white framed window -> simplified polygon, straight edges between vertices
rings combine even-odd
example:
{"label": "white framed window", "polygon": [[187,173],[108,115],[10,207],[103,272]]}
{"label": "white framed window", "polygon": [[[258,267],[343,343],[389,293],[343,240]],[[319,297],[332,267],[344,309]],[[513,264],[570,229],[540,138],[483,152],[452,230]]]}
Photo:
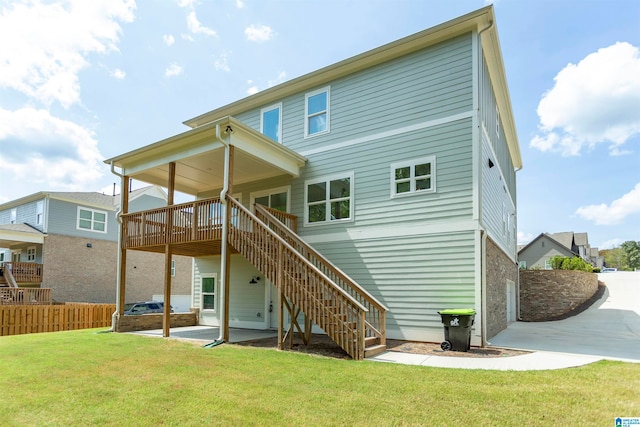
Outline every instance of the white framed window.
{"label": "white framed window", "polygon": [[216,311],[217,307],[217,275],[213,275],[201,276],[201,310],[212,311]]}
{"label": "white framed window", "polygon": [[282,103],[278,103],[261,109],[261,123],[260,128],[262,133],[277,142],[282,143]]}
{"label": "white framed window", "polygon": [[17,208],[12,208],[10,212],[10,222],[11,224],[15,224],[17,219]]}
{"label": "white framed window", "polygon": [[104,233],[107,233],[107,212],[81,207],[78,207],[77,214],[77,229],[82,230],[86,230]]}
{"label": "white framed window", "polygon": [[354,172],[342,174],[311,180],[305,182],[305,224],[310,225],[341,221],[353,221],[353,204]]}
{"label": "white framed window", "polygon": [[27,248],[27,262],[35,262],[36,258],[36,247],[34,246],[32,246]]}
{"label": "white framed window", "polygon": [[395,163],[391,165],[391,198],[395,197],[423,193],[435,192],[436,188],[436,160],[435,156],[429,156],[423,158],[400,162]]}
{"label": "white framed window", "polygon": [[44,202],[43,200],[36,202],[36,225],[42,225],[44,221]]}
{"label": "white framed window", "polygon": [[330,87],[328,86],[306,94],[305,95],[305,137],[315,136],[319,134],[328,133],[330,129]]}
{"label": "white framed window", "polygon": [[551,260],[550,259],[546,259],[548,260],[545,260],[545,270],[551,270],[552,268],[551,264]]}
{"label": "white framed window", "polygon": [[175,277],[176,269],[175,260],[172,260],[171,263],[171,277]]}
{"label": "white framed window", "polygon": [[284,212],[290,212],[290,186],[285,187],[281,187],[258,192],[250,193],[251,205],[252,210],[255,203]]}
{"label": "white framed window", "polygon": [[522,260],[520,261],[519,262],[519,269],[525,270],[527,269],[527,265],[526,261]]}

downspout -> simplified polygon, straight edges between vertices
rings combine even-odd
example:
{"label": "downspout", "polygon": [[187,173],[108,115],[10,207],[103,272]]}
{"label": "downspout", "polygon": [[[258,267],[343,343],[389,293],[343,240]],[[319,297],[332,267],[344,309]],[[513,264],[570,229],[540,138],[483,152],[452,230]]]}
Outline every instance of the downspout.
{"label": "downspout", "polygon": [[119,207],[116,213],[116,220],[119,225],[118,238],[117,242],[118,246],[117,261],[116,271],[118,271],[116,283],[116,308],[112,316],[112,324],[111,328],[108,332],[114,332],[116,328],[117,316],[121,311],[122,307],[120,307],[120,286],[121,276],[120,271],[122,260],[121,243],[122,245],[122,229],[121,225],[122,223],[121,216],[123,192],[128,190],[125,188],[124,175],[123,175],[115,171],[115,166],[113,161],[110,161],[111,173],[121,178],[121,198]]}
{"label": "downspout", "polygon": [[219,337],[214,341],[203,346],[206,348],[210,348],[224,343],[224,335],[226,314],[224,311],[225,291],[226,264],[225,260],[227,255],[228,247],[228,229],[227,202],[226,198],[229,187],[229,162],[230,152],[229,143],[221,138],[220,129],[220,125],[216,124],[216,130],[215,139],[224,145],[225,149],[224,154],[224,176],[223,187],[220,193],[220,200],[222,207],[222,217],[223,221],[222,228],[221,257],[221,278],[219,281],[219,296],[218,300],[220,305],[219,314],[220,312],[219,323]]}
{"label": "downspout", "polygon": [[[486,338],[487,336],[487,294],[486,271],[486,242],[487,234],[485,230],[481,228],[480,233],[481,255],[481,308],[482,312],[481,317],[481,346],[484,347],[489,344]],[[478,32],[478,45],[479,53],[478,57],[480,61],[478,70],[481,75],[484,75],[483,57],[482,50],[482,33],[490,29],[494,26],[494,22],[492,19],[487,26],[479,31]],[[484,79],[478,78],[478,116],[480,113],[480,105],[482,105],[483,99],[482,89]],[[478,117],[478,132],[481,141],[482,136],[480,131],[481,117]]]}

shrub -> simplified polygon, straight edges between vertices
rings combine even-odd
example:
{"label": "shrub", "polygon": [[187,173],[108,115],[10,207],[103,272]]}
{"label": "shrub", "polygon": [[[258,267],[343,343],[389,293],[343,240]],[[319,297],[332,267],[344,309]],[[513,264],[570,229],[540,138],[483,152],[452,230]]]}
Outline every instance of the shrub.
{"label": "shrub", "polygon": [[593,272],[593,266],[585,261],[581,258],[576,256],[572,257],[564,257],[559,255],[551,258],[550,260],[552,269],[557,270],[575,270],[589,272]]}

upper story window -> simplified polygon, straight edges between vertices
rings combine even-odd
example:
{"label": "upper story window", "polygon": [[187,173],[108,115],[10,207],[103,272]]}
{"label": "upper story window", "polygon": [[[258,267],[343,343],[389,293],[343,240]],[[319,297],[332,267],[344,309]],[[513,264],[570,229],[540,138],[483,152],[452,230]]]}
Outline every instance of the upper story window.
{"label": "upper story window", "polygon": [[78,208],[77,228],[79,229],[105,233],[107,232],[107,212],[95,210],[87,208],[79,207]]}
{"label": "upper story window", "polygon": [[354,176],[352,172],[349,174],[339,175],[312,180],[305,183],[305,223],[309,224],[326,223],[336,221],[352,220],[353,216],[353,194]]}
{"label": "upper story window", "polygon": [[10,222],[11,224],[15,224],[17,219],[17,208],[12,208],[10,212]]}
{"label": "upper story window", "polygon": [[307,137],[329,132],[329,119],[330,113],[329,109],[330,101],[330,87],[327,87],[305,94],[305,137]]}
{"label": "upper story window", "polygon": [[423,158],[391,164],[391,196],[394,197],[426,192],[435,192],[435,155]]}
{"label": "upper story window", "polygon": [[44,216],[44,201],[41,200],[36,203],[36,225],[41,225],[43,224]]}
{"label": "upper story window", "polygon": [[261,132],[275,141],[282,143],[282,104],[281,103],[261,109]]}

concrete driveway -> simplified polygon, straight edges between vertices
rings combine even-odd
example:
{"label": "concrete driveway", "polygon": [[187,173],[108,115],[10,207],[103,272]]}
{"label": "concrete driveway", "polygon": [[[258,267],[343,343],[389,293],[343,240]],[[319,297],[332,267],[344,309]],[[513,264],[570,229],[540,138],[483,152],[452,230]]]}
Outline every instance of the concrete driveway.
{"label": "concrete driveway", "polygon": [[548,322],[516,322],[490,340],[490,345],[498,347],[599,356],[606,359],[621,360],[640,363],[640,272],[614,272],[599,274],[599,280],[606,284],[607,289],[603,297],[588,309],[580,314],[564,320]]}

